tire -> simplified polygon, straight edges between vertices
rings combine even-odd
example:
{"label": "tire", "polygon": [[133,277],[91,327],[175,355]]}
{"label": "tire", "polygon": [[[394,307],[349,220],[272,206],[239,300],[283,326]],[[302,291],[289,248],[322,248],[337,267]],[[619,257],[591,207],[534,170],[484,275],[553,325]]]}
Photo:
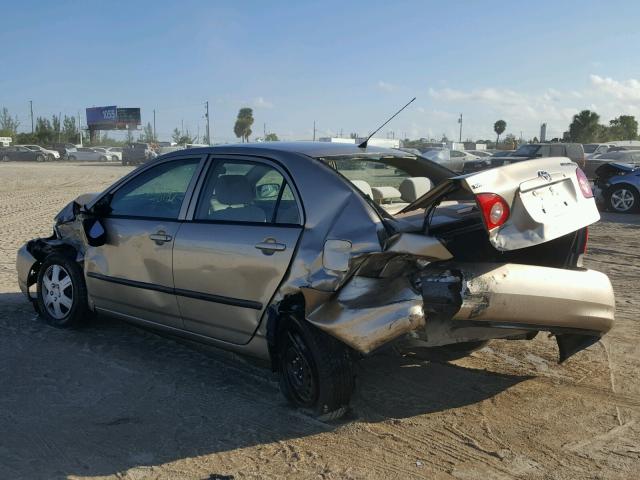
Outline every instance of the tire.
{"label": "tire", "polygon": [[10,157],[7,155],[3,155],[2,158],[2,162],[6,162],[10,161]]}
{"label": "tire", "polygon": [[620,213],[630,213],[638,210],[640,203],[640,196],[637,190],[633,186],[623,184],[614,186],[608,191],[606,199],[606,206],[608,210]]}
{"label": "tire", "polygon": [[281,391],[290,404],[326,421],[338,419],[347,412],[354,387],[354,366],[350,351],[347,346],[308,323],[289,316],[281,332],[278,344],[278,359],[279,383]]}
{"label": "tire", "polygon": [[100,161],[105,162],[109,161],[108,160],[108,157],[104,156],[102,156],[101,158],[100,156]]}
{"label": "tire", "polygon": [[50,162],[55,160],[55,158],[52,154],[48,154],[47,157],[47,161],[51,161]]}
{"label": "tire", "polygon": [[118,161],[118,157],[116,156],[112,156],[112,159],[111,160],[115,162]]}
{"label": "tire", "polygon": [[45,161],[45,157],[42,155],[36,155],[35,159],[37,163],[38,162],[43,162]]}
{"label": "tire", "polygon": [[79,326],[90,316],[87,300],[87,291],[82,270],[75,261],[66,256],[54,253],[48,256],[40,267],[37,280],[37,309],[44,320],[52,326],[60,328],[70,328]]}
{"label": "tire", "polygon": [[76,161],[76,157],[72,155],[70,155],[69,157],[68,155],[68,160],[71,161]]}

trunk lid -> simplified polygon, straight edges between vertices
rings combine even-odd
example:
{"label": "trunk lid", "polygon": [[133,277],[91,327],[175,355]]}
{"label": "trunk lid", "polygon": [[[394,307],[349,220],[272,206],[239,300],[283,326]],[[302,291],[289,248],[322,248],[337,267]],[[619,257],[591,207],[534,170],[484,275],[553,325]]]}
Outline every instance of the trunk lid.
{"label": "trunk lid", "polygon": [[508,204],[510,213],[505,223],[495,228],[487,229],[490,242],[496,249],[504,251],[524,248],[550,241],[585,227],[599,220],[600,216],[593,197],[587,198],[582,192],[577,174],[578,166],[567,158],[553,157],[519,162],[489,170],[451,178],[430,191],[403,209],[400,213],[404,213],[419,209],[426,209],[436,204],[443,199],[461,190],[474,197],[482,193],[491,193],[499,195]]}

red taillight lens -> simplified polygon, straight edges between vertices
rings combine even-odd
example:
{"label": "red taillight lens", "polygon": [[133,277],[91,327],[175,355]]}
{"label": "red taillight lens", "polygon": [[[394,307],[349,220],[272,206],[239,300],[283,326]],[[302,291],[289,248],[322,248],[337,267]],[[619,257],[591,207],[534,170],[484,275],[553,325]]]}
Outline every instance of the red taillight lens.
{"label": "red taillight lens", "polygon": [[592,198],[594,195],[589,181],[584,172],[580,168],[576,168],[576,173],[577,179],[582,193],[585,198]]}
{"label": "red taillight lens", "polygon": [[509,217],[510,212],[509,207],[505,200],[499,195],[492,193],[481,193],[476,196],[477,203],[483,215],[484,220],[488,230],[491,230],[504,224]]}

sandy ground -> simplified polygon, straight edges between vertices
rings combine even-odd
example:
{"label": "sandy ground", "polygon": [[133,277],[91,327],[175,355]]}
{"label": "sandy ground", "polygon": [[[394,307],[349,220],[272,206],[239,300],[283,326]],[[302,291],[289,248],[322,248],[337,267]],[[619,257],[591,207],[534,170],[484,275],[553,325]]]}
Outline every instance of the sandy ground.
{"label": "sandy ground", "polygon": [[269,370],[227,352],[157,335],[104,317],[79,331],[61,331],[44,325],[18,291],[14,267],[16,249],[27,239],[50,233],[53,215],[72,198],[86,191],[99,191],[130,169],[113,165],[26,164],[0,164],[0,479],[72,478],[169,479],[311,478],[548,479],[627,479],[640,477],[640,330],[636,297],[640,278],[640,220],[638,216],[608,215],[592,228],[588,266],[609,273],[617,293],[617,325],[602,341],[558,367],[556,343],[542,334],[532,341],[496,341],[468,358],[452,363],[433,363],[381,356],[359,364],[358,390],[350,417],[336,424],[321,423],[287,407]]}

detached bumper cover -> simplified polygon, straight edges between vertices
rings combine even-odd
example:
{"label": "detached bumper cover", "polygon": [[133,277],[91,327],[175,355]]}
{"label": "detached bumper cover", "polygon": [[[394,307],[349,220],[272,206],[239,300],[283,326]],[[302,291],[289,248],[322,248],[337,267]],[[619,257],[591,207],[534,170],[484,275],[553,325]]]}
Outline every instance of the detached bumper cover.
{"label": "detached bumper cover", "polygon": [[18,250],[16,264],[19,288],[30,299],[35,297],[35,293],[30,292],[29,288],[33,281],[31,277],[32,268],[37,261],[27,250],[26,243]]}
{"label": "detached bumper cover", "polygon": [[615,308],[614,292],[608,277],[602,273],[590,270],[570,270],[515,264],[458,265],[463,276],[462,295],[462,304],[458,312],[453,316],[453,321],[491,322],[499,326],[527,327],[534,326],[541,330],[557,331],[562,333],[566,329],[592,332],[602,335],[613,327]]}

